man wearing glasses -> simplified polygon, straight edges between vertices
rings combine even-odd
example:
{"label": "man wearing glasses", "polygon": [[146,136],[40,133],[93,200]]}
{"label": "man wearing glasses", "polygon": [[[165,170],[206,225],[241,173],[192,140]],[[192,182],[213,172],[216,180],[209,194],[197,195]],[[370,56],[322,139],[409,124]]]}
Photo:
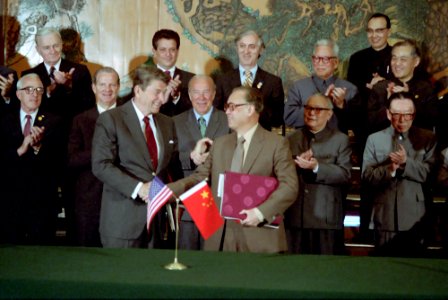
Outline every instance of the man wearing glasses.
{"label": "man wearing glasses", "polygon": [[403,92],[391,95],[386,113],[391,125],[387,128],[368,136],[363,158],[362,179],[369,187],[372,194],[373,204],[370,227],[374,230],[375,245],[379,255],[418,255],[423,249],[423,239],[425,231],[425,201],[428,201],[425,186],[435,161],[436,140],[434,134],[430,131],[413,126],[416,110],[413,94]]}
{"label": "man wearing glasses", "polygon": [[333,103],[329,98],[321,94],[315,94],[309,98],[304,108],[304,117],[305,127],[297,129],[288,138],[295,164],[300,186],[298,198],[285,214],[285,223],[288,241],[289,251],[293,253],[308,254],[343,254],[344,245],[343,234],[343,204],[345,197],[345,187],[349,184],[351,164],[350,159],[351,153],[348,136],[335,129],[330,129],[327,125],[333,114]]}
{"label": "man wearing glasses", "polygon": [[[225,110],[229,126],[234,132],[220,137],[215,140],[204,163],[198,167],[192,175],[174,183],[170,186],[177,195],[206,178],[210,179],[214,198],[219,208],[221,199],[217,194],[220,174],[229,171],[257,175],[275,177],[279,184],[276,190],[269,196],[265,202],[256,207],[249,209],[243,209],[240,213],[243,220],[239,223],[230,220],[204,243],[204,250],[242,252],[275,253],[287,251],[287,245],[284,226],[282,221],[277,229],[262,227],[266,223],[271,223],[289,207],[297,197],[298,189],[298,182],[293,161],[287,140],[275,133],[265,130],[259,123],[260,114],[263,109],[263,95],[258,89],[249,87],[238,87],[233,90],[225,106]],[[198,149],[205,147],[203,139],[199,141]]]}
{"label": "man wearing glasses", "polygon": [[316,42],[312,58],[314,73],[311,77],[305,78],[295,82],[288,92],[287,101],[285,104],[284,115],[285,125],[290,127],[299,128],[304,126],[304,107],[307,103],[305,102],[314,94],[319,93],[328,96],[332,100],[334,107],[334,115],[328,124],[330,128],[338,128],[343,132],[347,132],[348,128],[348,111],[347,102],[351,101],[357,94],[357,87],[347,81],[337,78],[334,74],[337,69],[339,62],[338,58],[339,48],[337,44],[330,40],[323,39]]}
{"label": "man wearing glasses", "polygon": [[61,155],[65,146],[61,141],[60,119],[55,116],[40,109],[41,102],[45,89],[38,75],[33,73],[22,77],[18,82],[16,95],[20,101],[20,108],[10,112],[1,119],[0,130],[0,138],[2,142],[0,148],[0,156],[3,173],[7,174],[1,184],[0,195],[1,199],[0,216],[2,240],[13,244],[51,244],[55,239],[57,211],[56,206],[58,195],[57,178],[61,174],[58,170],[63,163]]}

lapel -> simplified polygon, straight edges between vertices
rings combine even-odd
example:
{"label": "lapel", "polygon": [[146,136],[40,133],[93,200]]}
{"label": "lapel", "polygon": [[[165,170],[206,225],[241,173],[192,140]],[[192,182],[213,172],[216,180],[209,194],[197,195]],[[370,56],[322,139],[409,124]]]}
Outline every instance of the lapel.
{"label": "lapel", "polygon": [[51,81],[44,64],[43,62],[37,66],[36,67],[36,72],[39,76],[42,81],[42,82],[45,88],[51,84]]}
{"label": "lapel", "polygon": [[265,138],[263,130],[264,130],[261,126],[259,124],[253,136],[246,155],[243,167],[242,168],[242,173],[244,173],[248,174],[256,159],[263,147],[263,143]]}
{"label": "lapel", "polygon": [[254,79],[252,87],[254,87],[260,90],[261,90],[265,80],[265,71],[258,67],[255,78]]}
{"label": "lapel", "polygon": [[216,136],[216,133],[219,129],[219,118],[217,108],[213,108],[213,110],[209,120],[209,124],[207,125],[206,134],[207,137],[211,138]]}
{"label": "lapel", "polygon": [[165,145],[169,142],[167,139],[170,135],[170,134],[167,130],[166,126],[163,126],[163,123],[159,115],[160,114],[153,114],[153,116],[156,126],[157,134],[157,138],[159,145],[159,149],[160,153],[158,153],[158,167],[156,171],[160,170],[164,163],[165,153],[166,149]]}
{"label": "lapel", "polygon": [[[230,85],[232,88],[241,86],[241,78],[239,70],[239,68],[233,70],[233,74],[234,75],[230,76]],[[224,101],[227,102],[227,99]]]}
{"label": "lapel", "polygon": [[[187,117],[187,123],[185,124],[192,124],[189,126],[187,126],[187,130],[191,133],[190,134],[194,141],[197,141],[202,138],[202,136],[199,127],[198,122],[194,113],[193,109],[191,109]],[[208,135],[208,130],[209,130],[207,125],[206,134],[207,137]]]}
{"label": "lapel", "polygon": [[121,107],[123,114],[123,120],[125,125],[128,129],[130,133],[138,151],[142,156],[144,160],[151,169],[154,170],[150,157],[145,138],[141,127],[140,122],[132,104],[132,100],[129,101]]}

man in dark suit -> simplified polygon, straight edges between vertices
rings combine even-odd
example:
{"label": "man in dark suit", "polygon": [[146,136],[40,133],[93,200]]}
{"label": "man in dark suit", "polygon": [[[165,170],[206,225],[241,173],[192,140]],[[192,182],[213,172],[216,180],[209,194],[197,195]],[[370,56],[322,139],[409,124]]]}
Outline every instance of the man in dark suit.
{"label": "man in dark suit", "polygon": [[239,61],[239,67],[217,78],[216,82],[217,88],[214,104],[218,109],[223,109],[226,102],[235,87],[244,86],[248,86],[256,88],[261,91],[264,101],[264,109],[260,117],[259,123],[265,129],[270,130],[274,127],[281,127],[283,124],[284,92],[281,78],[265,71],[258,66],[258,61],[265,47],[261,37],[254,31],[250,30],[242,33],[236,38],[235,43]]}
{"label": "man in dark suit", "polygon": [[56,227],[57,211],[56,202],[58,194],[57,181],[60,167],[63,163],[61,155],[64,146],[61,142],[60,119],[55,116],[40,109],[42,95],[45,91],[42,83],[37,74],[28,74],[19,80],[17,86],[17,96],[20,101],[20,108],[7,114],[1,119],[0,130],[0,156],[3,173],[7,174],[1,188],[1,200],[0,217],[1,229],[4,241],[11,243],[26,244],[53,244],[56,234]]}
{"label": "man in dark suit", "polygon": [[313,254],[343,254],[344,244],[343,221],[344,217],[343,204],[346,194],[346,188],[350,181],[350,171],[351,167],[350,158],[351,153],[348,136],[335,129],[330,129],[327,125],[333,113],[333,104],[329,98],[321,94],[315,94],[308,99],[304,112],[305,127],[298,129],[288,137],[292,153],[295,159],[300,188],[297,200],[285,213],[285,223],[290,253]]}
{"label": "man in dark suit", "polygon": [[97,119],[100,114],[116,107],[118,93],[120,86],[120,81],[118,73],[112,68],[108,67],[104,67],[97,70],[93,78],[92,89],[96,97],[97,106],[78,115],[74,119],[69,138],[68,149],[68,166],[75,182],[74,191],[76,234],[76,239],[77,245],[82,246],[100,247],[101,243],[99,233],[99,223],[101,200],[103,185],[92,173],[91,154],[93,136]]}
{"label": "man in dark suit", "polygon": [[[221,200],[217,193],[220,174],[230,170],[248,174],[276,177],[279,183],[278,187],[268,198],[265,202],[254,208],[240,211],[243,219],[240,224],[230,220],[204,243],[204,250],[218,251],[222,242],[222,250],[226,251],[272,253],[283,252],[287,250],[287,246],[284,226],[282,221],[277,229],[267,228],[262,225],[273,221],[287,209],[296,200],[298,189],[298,183],[293,161],[287,140],[275,133],[270,132],[261,127],[258,122],[260,114],[263,108],[263,97],[259,89],[248,87],[239,87],[234,89],[226,104],[226,111],[229,127],[235,132],[220,137],[216,139],[204,164],[200,165],[192,175],[170,185],[175,193],[179,194],[206,178],[210,178],[213,196],[219,208]],[[202,151],[206,147],[205,143],[199,143],[198,149]]]}
{"label": "man in dark suit", "polygon": [[35,34],[36,50],[43,59],[43,62],[31,69],[25,71],[21,74],[36,73],[40,77],[45,89],[42,102],[42,107],[54,114],[61,116],[66,124],[68,130],[74,116],[90,108],[94,107],[95,103],[95,98],[91,88],[91,76],[86,66],[68,61],[61,58],[62,50],[62,40],[59,31],[54,28],[42,28]]}
{"label": "man in dark suit", "polygon": [[178,153],[177,137],[174,124],[171,118],[159,113],[159,109],[165,98],[166,93],[172,93],[171,89],[166,87],[169,81],[169,77],[157,68],[146,66],[139,66],[133,76],[133,86],[134,98],[123,105],[103,113],[98,118],[93,138],[92,157],[92,170],[94,175],[104,183],[103,190],[100,217],[100,235],[103,246],[124,248],[135,247],[160,247],[161,242],[160,231],[160,221],[157,217],[152,222],[150,232],[146,231],[147,204],[150,185],[155,174],[165,182],[170,178],[177,179],[182,177]]}
{"label": "man in dark suit", "polygon": [[160,109],[160,112],[169,116],[175,116],[191,108],[191,103],[188,96],[188,83],[194,74],[180,69],[175,66],[178,57],[180,44],[180,38],[177,32],[167,29],[161,29],[155,33],[152,40],[153,52],[153,57],[158,68],[169,75],[171,79],[169,84],[172,88],[172,92],[167,101]]}
{"label": "man in dark suit", "polygon": [[413,126],[413,121],[417,112],[413,100],[413,95],[409,93],[391,94],[387,112],[387,117],[391,123],[391,126],[368,137],[364,153],[362,169],[362,179],[370,188],[373,200],[373,210],[371,218],[371,224],[375,233],[375,244],[378,254],[389,255],[418,255],[423,249],[422,241],[425,235],[425,219],[426,207],[425,202],[430,200],[427,190],[427,181],[434,165],[435,159],[436,140],[434,134],[430,131]]}
{"label": "man in dark suit", "polygon": [[[38,30],[35,37],[36,49],[39,54],[42,58],[43,62],[31,69],[22,72],[22,75],[33,73],[38,74],[44,86],[45,91],[42,98],[42,108],[62,118],[63,135],[62,138],[64,143],[67,144],[73,117],[82,112],[95,106],[95,97],[92,91],[91,84],[91,76],[86,66],[66,60],[61,57],[62,51],[62,40],[59,31],[51,27],[45,27]],[[62,205],[65,210],[65,218],[66,224],[67,240],[71,243],[73,239],[74,223],[74,207],[71,199],[72,193],[69,186],[66,185],[71,179],[67,177],[65,168],[60,175],[60,185],[62,192]],[[62,153],[66,156],[66,150]]]}
{"label": "man in dark suit", "polygon": [[9,68],[4,66],[0,66],[0,116],[5,113],[9,111],[13,110],[19,107],[20,103],[16,96],[16,86],[18,78],[15,70]]}
{"label": "man in dark suit", "polygon": [[[197,141],[203,138],[208,138],[210,142],[218,137],[229,133],[226,114],[212,106],[215,93],[215,85],[211,77],[203,75],[196,75],[189,81],[189,95],[193,107],[189,110],[173,118],[175,123],[179,146],[179,153],[183,171],[185,176],[192,174],[196,167],[204,161],[207,155],[200,156],[198,161],[190,156],[195,147]],[[184,211],[181,218],[181,222],[179,240],[179,248],[191,250],[199,250],[203,248],[203,240],[197,228],[193,222],[188,212]]]}

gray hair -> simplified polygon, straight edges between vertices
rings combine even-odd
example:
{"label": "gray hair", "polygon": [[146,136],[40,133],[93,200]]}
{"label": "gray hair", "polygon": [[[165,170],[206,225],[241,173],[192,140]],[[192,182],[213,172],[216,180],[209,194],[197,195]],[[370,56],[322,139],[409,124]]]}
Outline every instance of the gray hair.
{"label": "gray hair", "polygon": [[334,56],[337,57],[339,57],[339,47],[336,42],[333,41],[328,39],[321,39],[317,41],[314,46],[314,51],[319,46],[327,46],[331,48]]}
{"label": "gray hair", "polygon": [[332,100],[327,96],[323,94],[319,93],[315,93],[308,98],[306,103],[308,103],[309,100],[313,98],[320,98],[326,100],[327,108],[331,109],[335,108],[334,107]]}
{"label": "gray hair", "polygon": [[116,75],[117,79],[117,83],[119,86],[120,82],[120,78],[119,75],[116,70],[111,67],[102,67],[96,71],[94,75],[92,80],[93,84],[96,84],[97,78],[101,73],[111,73]]}
{"label": "gray hair", "polygon": [[258,46],[262,47],[260,48],[265,48],[265,45],[261,37],[256,31],[252,30],[248,30],[241,32],[235,39],[235,44],[236,44],[244,37],[250,35],[256,35],[258,38]]}
{"label": "gray hair", "polygon": [[16,85],[18,91],[19,90],[23,88],[24,88],[23,84],[26,79],[36,79],[40,81],[39,82],[43,83],[42,82],[39,76],[35,73],[29,73],[29,74],[22,76],[18,81]]}
{"label": "gray hair", "polygon": [[35,36],[35,41],[37,46],[38,37],[46,36],[47,35],[52,34],[56,34],[62,43],[62,38],[60,33],[56,28],[52,27],[43,27],[38,30]]}

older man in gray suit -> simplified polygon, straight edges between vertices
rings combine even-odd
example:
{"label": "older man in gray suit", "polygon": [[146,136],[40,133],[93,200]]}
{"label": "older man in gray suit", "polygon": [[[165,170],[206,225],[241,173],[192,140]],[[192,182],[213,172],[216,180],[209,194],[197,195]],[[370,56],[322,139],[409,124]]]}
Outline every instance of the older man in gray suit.
{"label": "older man in gray suit", "polygon": [[[206,153],[197,157],[191,157],[197,141],[203,138],[207,138],[209,142],[220,136],[230,133],[226,115],[223,111],[217,109],[212,106],[216,90],[215,85],[211,77],[204,75],[195,75],[190,81],[188,85],[188,94],[193,107],[189,110],[178,115],[173,118],[175,123],[179,147],[179,156],[182,164],[182,168],[185,176],[191,175],[197,166],[203,162],[208,154]],[[181,218],[181,222],[179,240],[179,247],[182,249],[195,250],[202,250],[204,241],[188,212],[184,211]]]}
{"label": "older man in gray suit", "polygon": [[304,109],[304,119],[305,127],[298,129],[288,137],[292,153],[294,157],[300,186],[299,196],[295,202],[285,213],[285,223],[290,253],[341,254],[343,249],[343,203],[345,199],[346,187],[350,180],[350,170],[351,166],[350,159],[351,152],[348,136],[336,129],[332,129],[327,125],[333,114],[333,105],[330,98],[321,94],[314,94],[308,99]]}
{"label": "older man in gray suit", "polygon": [[412,93],[400,93],[391,95],[387,111],[387,117],[391,123],[390,127],[369,136],[366,145],[363,158],[362,179],[371,189],[374,202],[371,220],[375,234],[375,245],[379,254],[392,255],[413,255],[422,247],[422,235],[421,231],[425,213],[425,201],[429,200],[425,191],[425,185],[431,170],[435,162],[434,152],[436,147],[436,139],[432,132],[412,126],[416,111]]}
{"label": "older man in gray suit", "polygon": [[220,250],[221,243],[223,251],[276,253],[287,251],[286,237],[283,223],[276,229],[262,227],[263,223],[271,223],[293,203],[297,195],[298,189],[298,182],[287,140],[276,134],[263,129],[258,123],[260,114],[263,108],[263,100],[261,92],[255,88],[245,87],[238,87],[233,90],[225,106],[229,127],[236,132],[217,138],[213,143],[206,161],[190,176],[172,184],[172,188],[177,194],[198,183],[206,178],[210,178],[213,196],[219,208],[221,199],[217,194],[218,184],[220,174],[238,168],[239,173],[276,177],[279,183],[278,188],[269,196],[265,202],[254,208],[240,211],[243,219],[240,224],[231,220],[226,223],[225,229],[221,228],[204,243],[204,250]]}
{"label": "older man in gray suit", "polygon": [[156,68],[147,66],[142,66],[136,69],[133,79],[134,98],[121,106],[103,113],[98,118],[93,138],[92,157],[92,172],[104,183],[103,190],[100,217],[100,231],[101,241],[104,247],[128,248],[133,247],[159,247],[163,244],[160,236],[160,219],[155,217],[149,233],[146,229],[147,203],[150,186],[155,174],[165,182],[170,178],[176,179],[181,177],[181,166],[178,158],[177,139],[174,123],[171,118],[158,113],[161,105],[166,100],[172,86],[168,84],[169,80],[168,76]]}

